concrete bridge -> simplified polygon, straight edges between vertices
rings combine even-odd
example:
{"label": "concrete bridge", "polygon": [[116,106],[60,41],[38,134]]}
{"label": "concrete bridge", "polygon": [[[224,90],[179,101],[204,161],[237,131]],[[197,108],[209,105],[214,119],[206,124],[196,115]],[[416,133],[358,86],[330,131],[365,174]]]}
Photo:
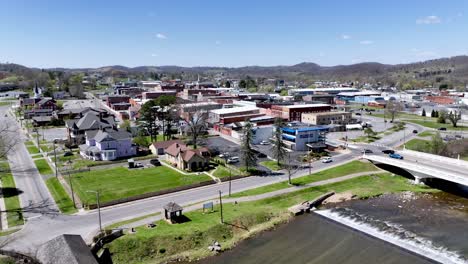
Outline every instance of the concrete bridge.
{"label": "concrete bridge", "polygon": [[449,158],[425,153],[407,150],[397,152],[404,157],[404,160],[395,159],[382,155],[372,155],[366,154],[362,157],[376,164],[384,164],[396,167],[405,170],[415,177],[415,183],[421,183],[421,179],[432,178],[441,179],[463,185],[468,186],[468,162],[462,160]]}

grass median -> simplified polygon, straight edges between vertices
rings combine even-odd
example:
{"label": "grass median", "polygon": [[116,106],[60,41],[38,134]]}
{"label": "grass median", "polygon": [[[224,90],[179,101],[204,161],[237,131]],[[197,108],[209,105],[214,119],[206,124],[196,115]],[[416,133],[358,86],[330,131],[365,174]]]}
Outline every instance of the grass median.
{"label": "grass median", "polygon": [[365,198],[385,193],[390,193],[406,191],[421,192],[432,192],[436,190],[420,185],[414,185],[404,178],[386,173],[382,174],[364,176],[333,184],[310,188],[261,200],[249,202],[242,202],[237,204],[227,203],[223,205],[224,224],[220,223],[219,207],[216,205],[213,212],[205,213],[201,210],[190,212],[184,214],[190,221],[175,225],[171,225],[164,221],[156,222],[157,228],[149,229],[143,226],[136,228],[137,233],[119,238],[108,245],[113,255],[113,263],[166,263],[177,258],[185,261],[189,261],[216,254],[206,249],[214,241],[219,241],[224,251],[236,245],[239,241],[271,228],[278,224],[286,222],[292,217],[286,209],[291,206],[307,200],[311,200],[327,192],[332,191],[340,192],[349,191],[361,198]]}
{"label": "grass median", "polygon": [[72,175],[72,180],[74,188],[81,199],[83,203],[96,203],[95,193],[87,192],[93,190],[100,190],[100,202],[107,202],[122,198],[126,198],[151,192],[155,192],[212,180],[207,174],[191,174],[185,175],[165,166],[161,166],[142,169],[130,169],[120,166],[114,168],[98,170],[93,170]]}
{"label": "grass median", "polygon": [[277,171],[282,169],[282,164],[278,165],[278,162],[273,160],[269,160],[271,161],[265,161],[258,163],[261,165],[273,171]]}
{"label": "grass median", "polygon": [[39,149],[34,145],[26,145],[26,147],[29,153],[32,154],[36,154],[40,153]]}
{"label": "grass median", "polygon": [[11,174],[9,166],[7,162],[0,162],[0,177],[2,184],[2,189],[4,200],[5,206],[7,211],[7,215],[8,227],[10,228],[14,226],[22,225],[24,222],[20,203],[18,190],[16,187],[14,179],[12,174]]}
{"label": "grass median", "polygon": [[73,202],[58,179],[54,177],[53,177],[46,180],[46,184],[53,197],[61,212],[67,214],[71,214],[76,212],[77,211],[73,204]]}
{"label": "grass median", "polygon": [[[305,176],[296,178],[292,180],[293,185],[304,185],[310,183],[339,177],[360,172],[373,171],[378,169],[372,164],[367,162],[355,161],[350,162],[342,165]],[[232,194],[231,197],[238,197],[256,195],[279,190],[291,187],[286,180],[281,182],[256,188],[237,193]]]}
{"label": "grass median", "polygon": [[40,174],[45,175],[53,174],[53,172],[49,165],[45,159],[36,159],[38,160],[34,160],[34,162]]}

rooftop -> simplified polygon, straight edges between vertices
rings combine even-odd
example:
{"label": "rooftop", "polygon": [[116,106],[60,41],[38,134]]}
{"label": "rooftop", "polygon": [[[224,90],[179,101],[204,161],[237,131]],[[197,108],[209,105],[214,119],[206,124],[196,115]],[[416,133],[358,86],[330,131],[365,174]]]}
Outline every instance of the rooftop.
{"label": "rooftop", "polygon": [[213,110],[210,110],[210,112],[220,115],[223,114],[231,114],[235,113],[242,112],[250,111],[259,110],[259,108],[251,106],[243,106],[241,107],[225,108]]}
{"label": "rooftop", "polygon": [[299,108],[322,107],[326,107],[331,105],[328,104],[299,104],[295,105],[287,105],[283,106],[283,107],[291,109],[291,108],[295,109]]}

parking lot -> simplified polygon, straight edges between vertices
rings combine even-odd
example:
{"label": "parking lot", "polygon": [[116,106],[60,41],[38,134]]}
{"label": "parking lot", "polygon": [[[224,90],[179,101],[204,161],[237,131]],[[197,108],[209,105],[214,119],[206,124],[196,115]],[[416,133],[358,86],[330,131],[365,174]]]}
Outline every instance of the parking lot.
{"label": "parking lot", "polygon": [[[216,137],[210,137],[204,140],[203,145],[207,147],[213,151],[218,155],[222,153],[227,153],[231,157],[239,157],[241,160],[240,146],[237,144],[222,137],[218,136]],[[257,169],[265,171],[269,171],[270,170],[258,164]],[[257,160],[259,162],[270,160],[265,157],[262,158],[258,157]],[[231,165],[238,167],[242,167],[242,160],[241,162],[234,163]],[[267,155],[268,155],[268,152],[260,151],[254,145],[254,149]],[[267,147],[269,146],[264,146]]]}
{"label": "parking lot", "polygon": [[64,100],[63,107],[65,109],[73,109],[89,107],[99,108],[100,107],[99,103],[97,103],[93,100],[84,99],[82,100]]}

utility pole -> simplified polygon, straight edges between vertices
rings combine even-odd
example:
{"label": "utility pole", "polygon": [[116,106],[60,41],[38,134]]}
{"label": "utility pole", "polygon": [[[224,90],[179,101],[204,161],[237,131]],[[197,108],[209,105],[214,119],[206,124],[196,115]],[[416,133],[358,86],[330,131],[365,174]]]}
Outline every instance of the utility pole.
{"label": "utility pole", "polygon": [[90,191],[86,191],[90,193],[95,193],[96,195],[97,204],[98,212],[99,228],[100,232],[104,231],[102,229],[101,213],[100,206],[100,194],[98,189],[98,191],[94,191],[88,190]]}
{"label": "utility pole", "polygon": [[222,199],[221,194],[222,194],[221,190],[219,190],[219,194],[220,210],[220,219],[222,224],[224,223],[223,214]]}
{"label": "utility pole", "polygon": [[69,169],[68,173],[69,183],[70,186],[72,199],[74,208],[76,209],[75,199],[74,194],[72,182],[70,171]]}
{"label": "utility pole", "polygon": [[57,159],[56,150],[56,140],[53,140],[54,155],[54,159],[55,173],[55,177],[58,177]]}
{"label": "utility pole", "polygon": [[229,198],[231,195],[231,186],[232,174],[231,169],[228,165],[228,156],[230,156],[230,154],[228,155],[224,155],[229,153],[230,152],[225,152],[223,155],[224,157],[226,169],[227,167],[229,171]]}

